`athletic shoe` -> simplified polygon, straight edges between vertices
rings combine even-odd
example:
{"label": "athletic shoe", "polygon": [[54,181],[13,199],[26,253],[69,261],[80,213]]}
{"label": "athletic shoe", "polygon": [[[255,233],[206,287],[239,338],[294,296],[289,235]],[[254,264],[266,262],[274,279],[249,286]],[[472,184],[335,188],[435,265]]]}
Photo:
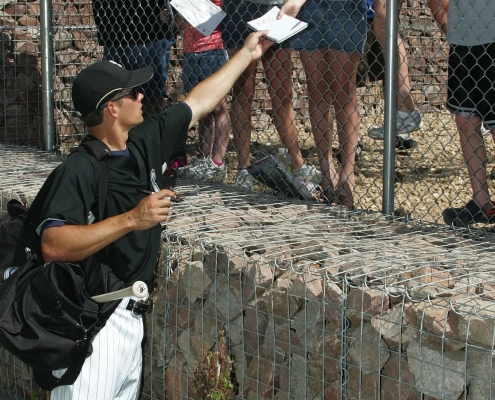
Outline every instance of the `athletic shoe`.
{"label": "athletic shoe", "polygon": [[305,163],[300,168],[296,170],[292,170],[292,174],[301,181],[304,182],[320,183],[322,179],[322,173],[317,169],[313,166]]}
{"label": "athletic shoe", "polygon": [[443,211],[443,217],[444,221],[447,225],[451,225],[459,227],[466,227],[473,223],[495,223],[495,208],[493,208],[488,212],[484,212],[480,206],[474,200],[470,200],[465,206],[457,208],[448,208]]}
{"label": "athletic shoe", "polygon": [[[364,146],[363,142],[360,136],[358,136],[358,143],[355,149],[355,162],[359,161],[360,157],[361,158]],[[334,153],[338,161],[341,162],[341,149],[339,148],[340,149],[334,152]]]}
{"label": "athletic shoe", "polygon": [[237,173],[235,179],[235,184],[242,188],[247,190],[251,190],[253,189],[254,181],[255,181],[254,177],[250,175],[247,169],[239,169]]}
{"label": "athletic shoe", "polygon": [[409,134],[402,134],[396,138],[395,144],[395,148],[399,150],[409,150],[417,147],[419,145],[418,144],[415,140],[411,138]]}
{"label": "athletic shoe", "polygon": [[357,162],[361,157],[363,149],[363,142],[360,136],[358,138],[358,142],[357,146],[355,150],[355,161]]}
{"label": "athletic shoe", "polygon": [[[417,147],[417,142],[411,138],[410,133],[420,130],[423,126],[421,115],[417,109],[416,111],[409,113],[397,111],[397,136],[395,146],[397,149],[406,150]],[[384,140],[384,126],[371,128],[368,132],[369,137],[375,140]]]}
{"label": "athletic shoe", "polygon": [[178,178],[181,178],[200,181],[205,180],[215,183],[222,183],[226,177],[227,169],[225,163],[220,166],[215,165],[209,157],[204,159],[197,159],[186,166],[176,170]]}

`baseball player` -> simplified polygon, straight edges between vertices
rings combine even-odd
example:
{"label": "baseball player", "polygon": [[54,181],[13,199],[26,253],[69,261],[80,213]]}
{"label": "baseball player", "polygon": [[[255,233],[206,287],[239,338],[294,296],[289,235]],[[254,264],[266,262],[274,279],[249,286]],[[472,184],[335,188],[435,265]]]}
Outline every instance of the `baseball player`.
{"label": "baseball player", "polygon": [[[171,205],[170,197],[176,197],[172,191],[161,188],[161,167],[179,147],[185,143],[187,131],[201,118],[207,115],[222,100],[245,68],[260,57],[272,43],[262,38],[268,31],[250,34],[242,50],[217,72],[196,86],[182,102],[161,114],[143,118],[142,102],[143,96],[138,88],[152,78],[153,71],[151,67],[130,71],[110,61],[97,62],[82,70],[75,79],[72,90],[74,107],[94,138],[106,145],[109,156],[105,160],[108,188],[103,216],[97,215],[98,167],[90,155],[84,152],[76,152],[53,171],[33,203],[32,208],[42,210],[40,217],[30,224],[37,236],[44,261],[82,262],[88,275],[102,262],[107,263],[126,285],[140,279],[152,287],[155,267],[159,252],[161,222],[166,221]],[[149,307],[133,298],[124,298],[92,343],[92,354],[86,359],[79,377],[73,385],[59,387],[52,391],[51,400],[84,400],[137,399],[139,395],[142,364],[143,315]],[[52,373],[59,378],[65,371],[59,370]],[[142,191],[155,192],[148,195]]]}

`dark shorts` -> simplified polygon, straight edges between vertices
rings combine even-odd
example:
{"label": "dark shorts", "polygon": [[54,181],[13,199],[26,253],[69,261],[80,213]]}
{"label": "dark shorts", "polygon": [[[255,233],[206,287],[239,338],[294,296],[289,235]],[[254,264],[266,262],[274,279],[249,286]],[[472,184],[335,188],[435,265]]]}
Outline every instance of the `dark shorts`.
{"label": "dark shorts", "polygon": [[142,44],[114,47],[104,47],[104,59],[113,61],[119,63],[127,69],[133,70],[149,66],[153,66],[154,72],[152,79],[142,86],[144,92],[147,97],[154,96],[166,96],[166,81],[168,77],[168,72],[170,57],[170,48],[173,43],[167,39],[164,39],[153,42]]}
{"label": "dark shorts", "polygon": [[365,86],[369,78],[369,82],[384,81],[385,69],[384,53],[378,40],[372,28],[373,19],[368,18],[368,26],[367,39],[365,45],[364,52],[358,65],[357,74],[357,87],[361,87]]}
{"label": "dark shorts", "polygon": [[447,108],[455,114],[465,116],[478,116],[482,118],[485,125],[490,129],[495,129],[495,43],[473,46],[451,45],[448,63],[448,89]]}
{"label": "dark shorts", "polygon": [[291,45],[294,50],[312,50],[328,48],[349,53],[363,53],[366,39],[368,25],[366,15],[368,9],[366,0],[308,0],[301,9],[298,15],[298,18],[308,23],[308,27],[297,35],[289,39]]}
{"label": "dark shorts", "polygon": [[[225,0],[224,5],[224,10],[227,14],[222,23],[222,37],[226,47],[230,49],[240,49],[243,45],[246,37],[254,31],[247,26],[247,22],[260,17],[270,10],[275,5],[260,4],[248,1],[232,0]],[[274,44],[269,48],[272,50],[276,50],[282,48],[286,48],[290,47],[290,42],[287,40],[278,44]]]}
{"label": "dark shorts", "polygon": [[183,58],[183,85],[185,93],[187,93],[191,91],[193,87],[221,68],[228,60],[228,55],[226,49],[216,49],[195,53],[184,53]]}

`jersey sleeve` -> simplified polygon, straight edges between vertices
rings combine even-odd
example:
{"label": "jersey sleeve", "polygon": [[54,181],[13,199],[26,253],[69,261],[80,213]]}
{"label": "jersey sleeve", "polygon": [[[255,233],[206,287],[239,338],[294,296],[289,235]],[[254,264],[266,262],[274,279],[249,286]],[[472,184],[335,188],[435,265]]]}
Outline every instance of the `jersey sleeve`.
{"label": "jersey sleeve", "polygon": [[168,162],[171,156],[185,146],[187,134],[192,117],[192,111],[188,105],[182,102],[174,106],[160,114],[154,115],[146,118],[144,122],[130,132],[136,136],[140,136],[145,139],[154,142],[160,149],[162,162]]}
{"label": "jersey sleeve", "polygon": [[30,208],[30,214],[32,214],[32,222],[39,235],[38,227],[42,226],[47,221],[61,221],[65,224],[72,224],[83,225],[87,224],[91,209],[97,193],[98,179],[96,162],[92,162],[89,155],[81,153],[72,155],[52,172],[42,187]]}

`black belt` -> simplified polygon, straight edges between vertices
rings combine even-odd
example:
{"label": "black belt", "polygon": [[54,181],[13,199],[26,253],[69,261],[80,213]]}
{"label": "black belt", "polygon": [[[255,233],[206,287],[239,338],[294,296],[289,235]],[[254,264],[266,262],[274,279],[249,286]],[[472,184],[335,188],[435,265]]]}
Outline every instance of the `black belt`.
{"label": "black belt", "polygon": [[148,313],[153,307],[153,303],[151,299],[145,300],[136,301],[132,299],[130,299],[126,307],[127,310],[131,311],[136,315],[144,315]]}

